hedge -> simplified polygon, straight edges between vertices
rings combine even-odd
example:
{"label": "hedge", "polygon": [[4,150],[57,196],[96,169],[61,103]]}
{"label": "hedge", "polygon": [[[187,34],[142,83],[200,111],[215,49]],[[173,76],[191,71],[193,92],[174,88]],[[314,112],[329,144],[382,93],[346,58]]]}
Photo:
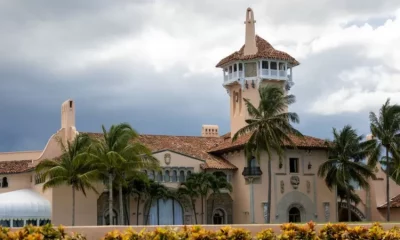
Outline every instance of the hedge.
{"label": "hedge", "polygon": [[[315,230],[315,223],[311,222],[303,225],[298,225],[290,223],[281,225],[281,229],[277,234],[270,228],[265,229],[253,236],[248,230],[240,228],[233,228],[229,226],[223,227],[216,231],[207,230],[201,226],[185,226],[181,228],[166,227],[162,228],[160,227],[153,231],[148,231],[144,229],[139,232],[129,228],[122,232],[115,230],[104,235],[103,240],[250,240],[254,239],[259,240],[337,240],[400,240],[400,228],[395,227],[386,231],[379,223],[372,224],[370,228],[358,226],[350,227],[343,223],[333,224],[326,224],[318,231]],[[0,240],[44,240],[48,239],[61,240],[87,240],[82,234],[67,234],[62,226],[55,228],[51,225],[47,225],[42,227],[26,226],[19,230],[13,232],[6,228],[0,227]]]}

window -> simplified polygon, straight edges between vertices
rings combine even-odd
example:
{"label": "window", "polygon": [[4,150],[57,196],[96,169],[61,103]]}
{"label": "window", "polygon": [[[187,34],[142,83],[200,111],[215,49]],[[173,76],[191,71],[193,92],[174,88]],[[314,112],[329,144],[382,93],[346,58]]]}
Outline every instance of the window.
{"label": "window", "polygon": [[181,170],[179,176],[179,182],[184,182],[185,180],[185,174],[183,170]]}
{"label": "window", "polygon": [[20,219],[14,219],[13,222],[13,227],[23,227],[24,225],[24,220]]}
{"label": "window", "polygon": [[191,171],[187,171],[187,174],[186,179],[188,179],[191,175]]}
{"label": "window", "polygon": [[8,184],[7,177],[3,177],[1,185],[2,188],[7,188],[8,186]]}
{"label": "window", "polygon": [[[113,209],[112,214],[113,214],[112,219],[112,223],[111,225],[118,225],[118,215],[116,211],[116,210]],[[104,217],[104,225],[110,225],[109,212],[109,209],[108,211],[107,209],[106,214]]]}
{"label": "window", "polygon": [[237,70],[237,65],[235,63],[233,66],[234,70],[235,73]]}
{"label": "window", "polygon": [[297,223],[301,222],[301,217],[300,210],[296,207],[292,207],[289,211],[289,222],[293,223]]}
{"label": "window", "polygon": [[163,175],[161,171],[159,171],[157,175],[157,180],[158,182],[162,182],[163,180]]}
{"label": "window", "polygon": [[270,62],[270,65],[271,69],[276,70],[277,70],[277,62]]}
{"label": "window", "polygon": [[155,172],[153,171],[149,171],[149,179],[151,180],[155,180]]}
{"label": "window", "polygon": [[269,68],[268,65],[268,61],[262,61],[262,69],[268,69]]}
{"label": "window", "polygon": [[243,67],[242,63],[237,64],[239,65],[239,71],[243,71]]}
{"label": "window", "polygon": [[177,182],[177,171],[175,170],[173,170],[172,175],[172,182]]}
{"label": "window", "polygon": [[152,202],[148,217],[148,221],[149,225],[183,225],[183,209],[181,205],[177,200],[171,198],[169,199],[156,199]]}
{"label": "window", "polygon": [[248,161],[248,167],[253,168],[257,167],[257,161],[255,157],[253,157],[249,160]]}
{"label": "window", "polygon": [[281,62],[279,62],[279,70],[285,70],[285,63]]}
{"label": "window", "polygon": [[299,171],[299,159],[297,158],[291,158],[289,159],[290,161],[290,173],[298,173]]}
{"label": "window", "polygon": [[40,184],[44,182],[44,178],[42,174],[38,173],[40,174],[36,174],[35,177],[35,184]]}
{"label": "window", "polygon": [[170,174],[169,170],[167,170],[165,171],[164,180],[166,182],[170,182]]}

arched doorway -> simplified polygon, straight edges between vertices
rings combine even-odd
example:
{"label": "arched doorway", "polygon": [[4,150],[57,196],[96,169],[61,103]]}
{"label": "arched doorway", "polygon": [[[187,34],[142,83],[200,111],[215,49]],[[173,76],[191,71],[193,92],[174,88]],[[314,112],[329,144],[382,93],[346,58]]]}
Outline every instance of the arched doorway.
{"label": "arched doorway", "polygon": [[290,207],[288,215],[289,213],[288,219],[289,217],[289,222],[294,223],[300,223],[301,221],[301,213],[299,208],[297,207]]}
{"label": "arched doorway", "polygon": [[[111,225],[118,225],[118,214],[116,210],[114,209],[113,208],[112,215],[113,213],[112,218],[112,223]],[[109,211],[110,210],[106,210],[106,211],[104,215],[104,225],[110,225]]]}
{"label": "arched doorway", "polygon": [[226,222],[226,217],[225,213],[222,209],[219,209],[215,210],[215,211],[213,215],[213,224],[218,225],[225,224]]}
{"label": "arched doorway", "polygon": [[172,198],[168,199],[159,199],[153,200],[149,213],[148,220],[148,225],[183,225],[183,209],[180,203],[175,199]]}

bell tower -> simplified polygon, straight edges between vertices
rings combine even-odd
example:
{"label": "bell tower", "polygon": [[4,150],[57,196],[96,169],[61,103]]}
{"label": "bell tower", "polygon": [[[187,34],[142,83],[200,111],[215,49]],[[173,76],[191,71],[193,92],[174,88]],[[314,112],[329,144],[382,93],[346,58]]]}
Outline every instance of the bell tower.
{"label": "bell tower", "polygon": [[260,101],[259,88],[266,84],[276,84],[288,91],[293,86],[292,75],[293,77],[292,68],[300,64],[295,59],[288,54],[274,49],[271,44],[262,38],[255,34],[255,22],[254,13],[251,8],[247,8],[245,22],[245,43],[240,50],[233,53],[222,59],[216,66],[223,69],[223,85],[230,97],[230,103],[231,137],[240,129],[246,125],[245,120],[249,118],[247,108],[244,99],[249,99],[252,104],[257,107]]}

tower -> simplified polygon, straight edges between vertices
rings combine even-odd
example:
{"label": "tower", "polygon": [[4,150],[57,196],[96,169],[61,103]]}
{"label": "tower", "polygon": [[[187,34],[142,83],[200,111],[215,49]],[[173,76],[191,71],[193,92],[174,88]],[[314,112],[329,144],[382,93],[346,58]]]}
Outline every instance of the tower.
{"label": "tower", "polygon": [[66,101],[61,105],[61,129],[65,129],[63,141],[65,144],[67,140],[72,141],[75,137],[77,133],[75,126],[75,106],[73,100],[70,99]]}
{"label": "tower", "polygon": [[288,92],[293,84],[292,77],[293,79],[292,68],[300,64],[299,62],[288,54],[284,52],[274,49],[271,44],[262,38],[255,34],[255,23],[253,10],[249,7],[246,11],[245,28],[245,43],[240,50],[235,52],[224,58],[215,66],[223,69],[223,86],[227,91],[230,97],[230,109],[231,131],[231,138],[240,129],[246,125],[245,120],[249,118],[245,103],[243,99],[249,99],[253,105],[258,106],[260,98],[258,89],[267,83],[280,85]]}

